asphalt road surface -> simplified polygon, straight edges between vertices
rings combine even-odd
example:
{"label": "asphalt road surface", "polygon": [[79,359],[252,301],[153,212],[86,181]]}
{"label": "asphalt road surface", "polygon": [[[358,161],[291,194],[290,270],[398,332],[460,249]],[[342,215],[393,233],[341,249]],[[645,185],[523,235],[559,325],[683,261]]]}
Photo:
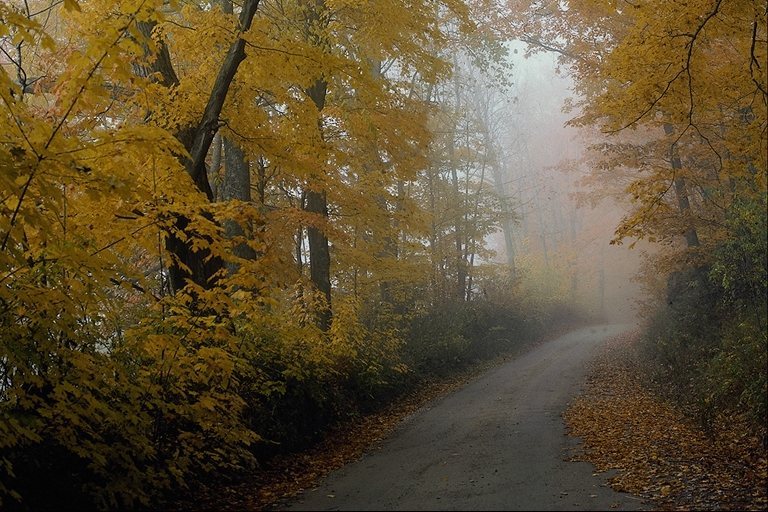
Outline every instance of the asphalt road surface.
{"label": "asphalt road surface", "polygon": [[577,330],[541,345],[493,370],[456,392],[433,402],[404,421],[380,447],[321,480],[316,489],[305,491],[286,507],[290,510],[639,510],[645,508],[637,497],[615,492],[606,485],[606,475],[595,475],[593,465],[566,460],[578,442],[566,436],[561,414],[579,390],[586,376],[586,363],[606,339],[623,331],[630,326],[602,325]]}

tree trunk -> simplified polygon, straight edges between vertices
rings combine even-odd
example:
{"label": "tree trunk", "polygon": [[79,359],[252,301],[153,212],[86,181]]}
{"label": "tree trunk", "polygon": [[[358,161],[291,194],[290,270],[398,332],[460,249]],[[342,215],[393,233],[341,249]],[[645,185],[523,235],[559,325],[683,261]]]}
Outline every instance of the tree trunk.
{"label": "tree trunk", "polygon": [[429,197],[430,231],[429,238],[429,242],[431,269],[431,289],[434,295],[433,301],[441,297],[442,283],[438,278],[440,276],[439,265],[440,256],[437,245],[438,236],[436,220],[437,219],[435,185],[435,171],[431,165],[427,170],[427,178]]}
{"label": "tree trunk", "polygon": [[[399,221],[397,217],[403,210],[403,203],[405,196],[405,189],[403,181],[399,179],[397,181],[397,197],[395,207],[395,217],[391,219],[391,231],[386,237],[383,256],[394,260],[398,260],[400,256],[400,249],[399,245],[400,239],[400,228]],[[380,287],[381,300],[387,303],[394,304],[396,299],[392,295],[392,282],[388,280],[383,280]],[[395,305],[395,311],[399,311],[399,306]]]}
{"label": "tree trunk", "polygon": [[491,164],[494,188],[496,193],[500,199],[502,211],[502,219],[501,226],[505,242],[506,261],[509,268],[511,277],[514,277],[516,272],[515,266],[516,262],[516,254],[514,242],[514,236],[512,215],[512,210],[510,206],[510,197],[508,193],[504,178],[504,174],[501,169],[499,161],[495,159]]}
{"label": "tree trunk", "polygon": [[220,200],[220,188],[222,179],[220,173],[222,166],[223,147],[221,133],[218,131],[212,142],[211,155],[211,163],[208,170],[208,179],[211,187],[214,200]]}
{"label": "tree trunk", "polygon": [[[674,187],[679,209],[686,221],[687,225],[684,235],[688,248],[697,247],[700,245],[697,233],[693,223],[685,179],[680,174],[682,167],[680,158],[673,144],[670,148],[670,159],[674,174]],[[673,125],[665,122],[664,129],[666,135],[671,135],[674,131]]]}
{"label": "tree trunk", "polygon": [[[322,331],[327,331],[330,327],[332,317],[331,300],[330,265],[331,261],[328,240],[322,230],[313,226],[307,228],[308,235],[310,266],[310,278],[314,285],[323,295],[327,303],[327,307],[318,312],[317,322]],[[306,194],[306,211],[321,215],[325,220],[328,216],[327,203],[325,193],[308,190]]]}
{"label": "tree trunk", "polygon": [[[237,200],[251,202],[251,191],[250,168],[249,162],[246,158],[244,152],[229,137],[223,137],[224,153],[224,174],[220,188],[220,201]],[[224,222],[225,233],[228,238],[232,238],[251,235],[249,226],[242,226],[239,222],[230,219]],[[233,253],[240,258],[249,259],[255,259],[257,255],[249,245],[243,242],[236,245],[233,249]],[[238,265],[229,264],[227,269],[231,272],[236,271]]]}
{"label": "tree trunk", "polygon": [[[382,260],[396,260],[398,256],[398,235],[397,222],[390,213],[387,199],[385,194],[377,192],[374,201],[387,220],[387,226],[379,232],[374,234],[375,239],[383,239],[382,248],[376,256]],[[367,152],[367,160],[370,164],[363,164],[363,169],[367,172],[385,173],[379,152],[379,145],[376,127],[371,127],[369,135],[371,139]],[[379,287],[379,294],[382,302],[392,304],[394,299],[392,295],[392,281],[385,278],[380,280]],[[367,65],[373,79],[379,81],[382,77],[382,62],[377,59],[367,59]],[[398,194],[397,204],[395,206],[396,212],[401,209],[403,189],[402,181],[398,180],[397,186]]]}
{"label": "tree trunk", "polygon": [[[219,117],[230,86],[240,64],[245,58],[245,40],[239,36],[231,45],[219,69],[200,122],[196,126],[186,127],[175,135],[188,151],[189,158],[184,157],[180,158],[197,189],[205,195],[209,203],[215,198],[209,182],[205,160],[219,126]],[[205,289],[212,286],[217,275],[223,267],[221,259],[211,255],[209,249],[197,249],[193,247],[193,236],[188,236],[190,219],[180,215],[176,217],[173,228],[170,229],[166,241],[166,248],[174,257],[169,269],[171,287],[174,292],[182,290],[188,279]],[[160,73],[160,83],[168,87],[179,84],[178,77],[174,71],[167,46],[161,42],[154,62],[147,68],[139,72],[150,74]],[[245,0],[239,18],[239,29],[241,34],[249,29],[259,4],[260,0]],[[141,22],[137,25],[145,36],[150,36],[155,24]],[[202,216],[213,222],[209,213],[202,211]]]}
{"label": "tree trunk", "polygon": [[480,179],[476,195],[472,215],[472,222],[467,224],[467,234],[465,248],[465,260],[467,263],[467,275],[466,296],[465,300],[470,301],[472,296],[474,261],[477,250],[479,229],[478,226],[479,222],[480,200],[485,180],[486,169],[488,158],[488,141],[486,141],[485,151],[483,157]]}
{"label": "tree trunk", "polygon": [[605,246],[601,245],[600,253],[599,270],[599,284],[600,307],[599,309],[601,318],[605,318],[605,258],[604,247]]}
{"label": "tree trunk", "polygon": [[[312,282],[325,298],[327,307],[317,313],[317,324],[324,332],[330,328],[332,318],[331,299],[330,266],[331,260],[328,240],[323,230],[311,225],[307,230],[308,234],[310,266],[310,277]],[[306,192],[306,198],[305,211],[319,215],[327,222],[328,217],[327,198],[324,190],[314,190],[310,188]],[[320,116],[325,104],[327,89],[327,82],[319,78],[306,92],[315,105],[318,111],[318,129],[322,138],[323,128]]]}
{"label": "tree trunk", "polygon": [[[455,112],[454,127],[453,131],[450,135],[449,148],[449,159],[452,183],[456,204],[455,203],[456,210],[454,227],[455,247],[455,261],[457,274],[456,289],[455,294],[456,298],[463,301],[465,298],[466,282],[466,272],[464,254],[462,249],[464,241],[463,222],[462,223],[464,206],[461,193],[459,186],[455,143],[458,129],[458,122],[461,98],[460,91],[460,85],[458,79],[458,74],[454,76],[454,106]],[[455,54],[453,61],[454,69],[458,69],[458,65]]]}

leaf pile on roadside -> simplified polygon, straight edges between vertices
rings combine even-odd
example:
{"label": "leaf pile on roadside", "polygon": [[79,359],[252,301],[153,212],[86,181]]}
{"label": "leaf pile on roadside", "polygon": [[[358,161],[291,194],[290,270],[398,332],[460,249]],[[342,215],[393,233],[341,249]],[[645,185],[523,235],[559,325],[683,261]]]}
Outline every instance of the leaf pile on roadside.
{"label": "leaf pile on roadside", "polygon": [[569,434],[583,439],[582,453],[575,455],[574,460],[586,460],[595,465],[598,471],[618,470],[618,475],[610,479],[611,486],[618,491],[630,492],[648,499],[661,508],[672,510],[765,510],[768,506],[767,487],[767,465],[764,449],[758,437],[749,435],[737,417],[733,418],[729,427],[708,435],[677,408],[644,388],[641,381],[642,371],[636,348],[637,333],[629,333],[611,339],[594,362],[584,393],[574,401],[564,415]]}

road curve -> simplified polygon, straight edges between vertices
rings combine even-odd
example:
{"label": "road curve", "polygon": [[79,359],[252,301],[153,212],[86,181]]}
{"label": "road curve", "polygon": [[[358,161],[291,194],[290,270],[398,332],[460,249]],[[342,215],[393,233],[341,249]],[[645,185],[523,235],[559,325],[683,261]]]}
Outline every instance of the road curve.
{"label": "road curve", "polygon": [[287,510],[638,510],[644,508],[639,498],[614,491],[605,485],[605,475],[595,476],[593,467],[587,463],[566,461],[569,452],[577,443],[567,437],[561,415],[571,398],[577,394],[586,375],[585,364],[604,340],[625,330],[630,326],[605,325],[580,329],[548,342],[493,370],[455,393],[433,402],[404,421],[380,447],[328,476],[315,489],[305,492],[287,506]]}

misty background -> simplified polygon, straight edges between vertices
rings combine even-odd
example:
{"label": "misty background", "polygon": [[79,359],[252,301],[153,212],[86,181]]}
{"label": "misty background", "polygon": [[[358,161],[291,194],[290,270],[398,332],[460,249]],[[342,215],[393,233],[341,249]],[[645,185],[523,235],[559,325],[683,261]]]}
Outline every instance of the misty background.
{"label": "misty background", "polygon": [[[599,184],[583,182],[589,171],[588,146],[599,138],[590,136],[589,130],[567,125],[576,114],[572,106],[575,102],[571,79],[558,62],[554,52],[526,53],[527,44],[513,41],[507,43],[506,70],[502,79],[489,80],[478,87],[483,90],[481,102],[491,103],[491,124],[499,161],[499,172],[494,177],[496,192],[509,201],[511,222],[507,225],[512,240],[505,240],[504,229],[488,237],[489,246],[497,253],[491,262],[511,265],[519,271],[534,261],[562,283],[555,285],[568,288],[562,291],[590,313],[615,322],[633,322],[649,293],[635,279],[642,268],[644,256],[651,246],[642,242],[631,248],[631,241],[612,244],[615,229],[627,210],[619,200],[620,194],[606,194]],[[469,80],[484,81],[475,74]],[[590,199],[595,195],[605,196],[596,201]]]}

